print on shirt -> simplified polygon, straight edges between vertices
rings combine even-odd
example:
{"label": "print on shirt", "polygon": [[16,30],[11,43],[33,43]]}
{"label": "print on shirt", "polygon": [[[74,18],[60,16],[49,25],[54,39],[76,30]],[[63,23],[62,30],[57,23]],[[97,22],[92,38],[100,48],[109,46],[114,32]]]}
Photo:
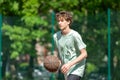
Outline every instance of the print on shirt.
{"label": "print on shirt", "polygon": [[70,59],[71,59],[72,55],[75,51],[74,45],[72,40],[68,39],[67,38],[65,45],[66,50],[67,50],[65,54],[65,58]]}

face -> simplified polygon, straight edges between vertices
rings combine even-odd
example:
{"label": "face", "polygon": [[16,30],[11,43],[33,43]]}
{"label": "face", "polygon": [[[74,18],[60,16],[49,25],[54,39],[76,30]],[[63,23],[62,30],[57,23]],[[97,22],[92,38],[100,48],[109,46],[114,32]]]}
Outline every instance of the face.
{"label": "face", "polygon": [[64,19],[59,19],[58,23],[60,30],[63,30],[67,27],[69,27],[69,21],[67,21]]}

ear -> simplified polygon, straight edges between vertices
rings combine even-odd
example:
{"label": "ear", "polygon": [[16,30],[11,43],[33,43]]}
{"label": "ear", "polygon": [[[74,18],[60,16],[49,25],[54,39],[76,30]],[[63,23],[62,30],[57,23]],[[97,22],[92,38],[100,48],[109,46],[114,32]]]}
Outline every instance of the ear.
{"label": "ear", "polygon": [[70,23],[70,21],[66,21],[68,22],[69,25]]}

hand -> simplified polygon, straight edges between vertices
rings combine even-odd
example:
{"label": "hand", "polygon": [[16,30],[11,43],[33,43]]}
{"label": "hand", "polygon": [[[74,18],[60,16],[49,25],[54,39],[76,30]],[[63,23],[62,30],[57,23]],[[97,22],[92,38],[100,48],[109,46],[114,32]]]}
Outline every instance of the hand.
{"label": "hand", "polygon": [[61,68],[61,72],[64,74],[68,74],[67,73],[71,67],[71,64],[69,63],[64,64]]}

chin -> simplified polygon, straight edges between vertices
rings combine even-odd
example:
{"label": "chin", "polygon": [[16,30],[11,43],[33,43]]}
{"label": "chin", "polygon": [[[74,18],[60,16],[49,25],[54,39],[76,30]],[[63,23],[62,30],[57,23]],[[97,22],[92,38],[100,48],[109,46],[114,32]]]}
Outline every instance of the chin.
{"label": "chin", "polygon": [[58,28],[61,30],[65,29],[61,27],[62,28]]}

